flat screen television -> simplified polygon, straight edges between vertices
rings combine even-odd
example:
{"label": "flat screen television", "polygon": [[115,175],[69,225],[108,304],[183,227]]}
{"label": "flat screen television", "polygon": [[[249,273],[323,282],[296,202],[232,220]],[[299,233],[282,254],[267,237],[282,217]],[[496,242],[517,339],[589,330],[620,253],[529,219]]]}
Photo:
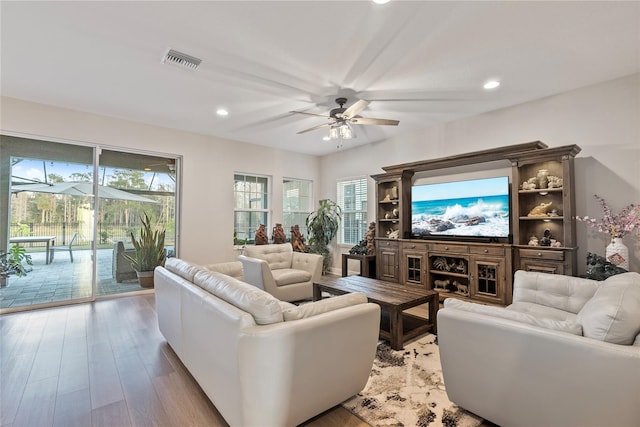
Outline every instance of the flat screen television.
{"label": "flat screen television", "polygon": [[449,182],[414,185],[411,192],[411,233],[413,238],[446,238],[466,240],[481,239],[491,241],[508,241],[510,234],[510,220],[509,177],[500,177],[473,179]]}

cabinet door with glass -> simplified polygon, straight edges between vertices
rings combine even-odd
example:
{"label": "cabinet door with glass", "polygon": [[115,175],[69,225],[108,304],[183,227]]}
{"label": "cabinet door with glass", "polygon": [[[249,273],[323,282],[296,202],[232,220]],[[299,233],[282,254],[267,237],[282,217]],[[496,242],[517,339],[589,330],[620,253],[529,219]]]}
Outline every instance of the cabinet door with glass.
{"label": "cabinet door with glass", "polygon": [[472,256],[470,260],[470,297],[474,299],[494,303],[505,304],[505,262],[504,258],[492,257],[482,257]]}
{"label": "cabinet door with glass", "polygon": [[402,284],[418,286],[426,290],[427,286],[427,254],[426,243],[403,242],[401,249],[401,261],[403,264],[401,269],[402,273]]}

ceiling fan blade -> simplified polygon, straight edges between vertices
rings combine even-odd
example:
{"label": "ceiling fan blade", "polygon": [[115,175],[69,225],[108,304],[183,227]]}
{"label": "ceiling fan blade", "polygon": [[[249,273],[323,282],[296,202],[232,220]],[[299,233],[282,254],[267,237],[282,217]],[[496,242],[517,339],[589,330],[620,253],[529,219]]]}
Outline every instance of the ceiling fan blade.
{"label": "ceiling fan blade", "polygon": [[346,117],[349,118],[353,117],[359,113],[366,108],[369,103],[368,101],[360,100],[358,100],[358,101],[349,107],[342,113],[342,117]]}
{"label": "ceiling fan blade", "polygon": [[349,121],[354,124],[365,125],[386,125],[397,126],[400,122],[397,120],[384,119],[372,118],[354,118]]}
{"label": "ceiling fan blade", "polygon": [[301,134],[315,130],[323,127],[327,127],[330,126],[330,123],[327,123],[319,125],[297,132],[297,134]]}
{"label": "ceiling fan blade", "polygon": [[306,115],[310,116],[326,118],[327,119],[329,119],[329,117],[325,115],[323,115],[312,113],[305,112],[299,111],[290,111],[289,113]]}

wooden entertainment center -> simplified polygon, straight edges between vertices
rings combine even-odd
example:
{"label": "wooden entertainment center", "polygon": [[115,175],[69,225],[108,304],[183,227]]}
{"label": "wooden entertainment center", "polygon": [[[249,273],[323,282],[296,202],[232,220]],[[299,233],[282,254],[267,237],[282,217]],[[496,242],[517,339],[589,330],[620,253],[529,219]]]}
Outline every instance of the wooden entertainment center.
{"label": "wooden entertainment center", "polygon": [[[371,176],[376,182],[376,269],[378,279],[439,291],[441,301],[449,297],[462,298],[503,305],[510,304],[512,299],[512,279],[514,271],[519,269],[569,275],[576,274],[576,254],[574,175],[574,158],[581,149],[576,145],[549,148],[542,141],[526,143],[442,158],[383,167],[384,173]],[[424,239],[412,239],[411,190],[415,173],[442,170],[446,179],[447,169],[483,164],[495,164],[511,167],[510,190],[511,237],[505,241],[498,239],[446,239],[435,236]],[[533,246],[532,237],[539,239],[538,246]]]}

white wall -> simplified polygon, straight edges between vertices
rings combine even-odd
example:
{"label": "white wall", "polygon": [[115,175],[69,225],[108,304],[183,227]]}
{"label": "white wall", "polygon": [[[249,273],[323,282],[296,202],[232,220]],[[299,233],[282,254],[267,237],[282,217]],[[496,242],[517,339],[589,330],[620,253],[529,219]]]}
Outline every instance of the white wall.
{"label": "white wall", "polygon": [[[552,147],[573,144],[578,145],[583,149],[576,159],[576,215],[587,215],[601,218],[602,213],[593,196],[597,194],[605,198],[616,212],[631,203],[640,204],[640,73],[630,76],[504,109],[447,123],[432,126],[414,134],[348,150],[340,151],[322,158],[321,166],[322,198],[336,199],[335,181],[346,176],[368,175],[382,173],[382,166],[436,158],[519,143],[540,140]],[[582,223],[577,223],[579,272],[584,273],[586,251],[602,254],[609,239],[601,233],[594,233]],[[632,253],[630,269],[640,272],[640,242],[632,235],[623,240]],[[372,187],[369,199],[369,220],[376,219]]]}
{"label": "white wall", "polygon": [[196,263],[208,263],[235,260],[237,255],[233,248],[233,198],[232,193],[234,172],[248,172],[272,176],[274,197],[272,201],[273,223],[282,221],[282,177],[307,179],[318,183],[319,171],[319,161],[317,157],[281,151],[259,146],[157,127],[96,115],[27,102],[11,98],[1,97],[0,104],[2,114],[0,126],[2,132],[23,134],[46,140],[79,141],[109,146],[183,155],[183,169],[180,250],[181,257]]}
{"label": "white wall", "polygon": [[[413,134],[317,158],[243,143],[172,130],[2,97],[0,130],[32,135],[162,152],[184,156],[181,256],[194,262],[205,263],[232,260],[236,254],[231,247],[233,216],[232,189],[233,171],[240,171],[272,175],[274,185],[273,206],[281,206],[283,176],[315,181],[315,199],[327,198],[336,199],[336,179],[382,173],[382,166],[441,157],[541,139],[550,146],[576,144],[583,148],[576,160],[576,190],[577,214],[601,217],[600,209],[592,195],[598,194],[606,198],[616,211],[630,203],[640,203],[640,73],[627,77],[504,109],[452,122],[432,126]],[[607,240],[605,235],[590,232],[583,223],[578,223],[578,256],[579,272],[584,272],[584,258],[587,251],[603,254]],[[632,252],[631,269],[640,272],[640,244],[631,236],[624,239]],[[369,219],[374,220],[373,183],[370,179]],[[281,209],[276,209],[273,222],[281,221]],[[340,259],[336,257],[333,263],[337,269]]]}

